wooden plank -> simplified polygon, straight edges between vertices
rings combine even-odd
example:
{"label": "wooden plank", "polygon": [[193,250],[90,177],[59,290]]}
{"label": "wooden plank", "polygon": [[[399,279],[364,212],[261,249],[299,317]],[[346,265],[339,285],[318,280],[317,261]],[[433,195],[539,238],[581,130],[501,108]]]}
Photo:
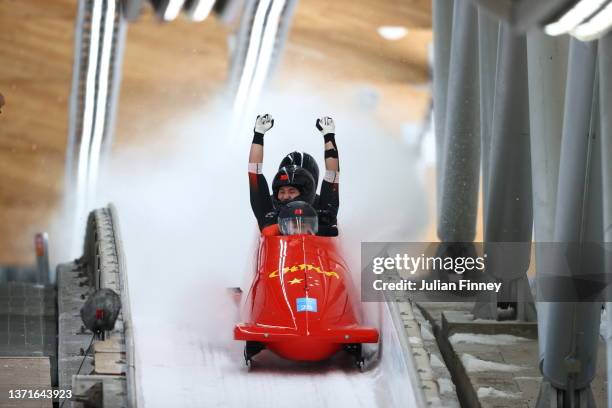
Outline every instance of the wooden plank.
{"label": "wooden plank", "polygon": [[125,359],[125,354],[121,353],[110,352],[106,352],[100,353],[96,352],[94,358],[95,374],[120,375],[125,374],[126,370]]}
{"label": "wooden plank", "polygon": [[102,341],[94,341],[94,349],[95,353],[125,353],[125,345],[120,338],[112,338]]}
{"label": "wooden plank", "polygon": [[38,407],[52,408],[52,399],[10,399],[9,390],[46,390],[51,389],[50,362],[48,357],[0,357],[0,406],[8,408],[17,407],[21,408]]}

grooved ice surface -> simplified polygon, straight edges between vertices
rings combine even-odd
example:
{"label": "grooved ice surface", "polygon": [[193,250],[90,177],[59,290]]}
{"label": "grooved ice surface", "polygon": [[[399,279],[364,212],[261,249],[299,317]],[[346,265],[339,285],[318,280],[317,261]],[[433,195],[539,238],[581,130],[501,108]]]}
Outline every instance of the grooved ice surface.
{"label": "grooved ice surface", "polygon": [[296,363],[280,359],[267,352],[257,355],[253,371],[249,372],[244,368],[241,343],[228,341],[223,343],[212,342],[195,327],[178,327],[167,335],[162,345],[156,342],[138,341],[138,355],[146,357],[146,362],[140,361],[142,375],[140,379],[146,406],[168,406],[179,400],[182,407],[216,406],[223,407],[288,407],[338,406],[371,407],[415,406],[409,377],[410,369],[402,359],[396,335],[388,324],[383,331],[385,353],[379,366],[362,374],[352,366],[352,360],[340,354],[330,361],[318,363]]}

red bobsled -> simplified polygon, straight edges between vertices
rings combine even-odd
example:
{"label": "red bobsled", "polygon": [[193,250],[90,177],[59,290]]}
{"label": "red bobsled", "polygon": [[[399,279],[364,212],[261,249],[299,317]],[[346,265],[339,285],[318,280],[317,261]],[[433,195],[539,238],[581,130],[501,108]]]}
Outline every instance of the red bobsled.
{"label": "red bobsled", "polygon": [[234,339],[246,341],[245,354],[246,363],[250,368],[252,356],[266,348],[286,359],[301,361],[314,361],[326,359],[342,349],[354,355],[358,366],[363,367],[361,343],[378,343],[378,329],[361,326],[359,305],[352,293],[350,273],[338,250],[336,238],[307,235],[261,236],[255,276],[245,303],[246,322],[237,324],[234,329]]}

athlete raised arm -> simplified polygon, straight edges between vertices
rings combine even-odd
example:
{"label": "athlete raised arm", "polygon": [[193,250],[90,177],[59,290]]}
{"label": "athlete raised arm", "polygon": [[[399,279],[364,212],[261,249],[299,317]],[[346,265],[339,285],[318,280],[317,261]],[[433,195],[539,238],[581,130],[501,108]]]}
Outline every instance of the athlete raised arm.
{"label": "athlete raised arm", "polygon": [[337,224],[337,215],[339,207],[339,158],[338,151],[335,139],[335,125],[332,117],[322,117],[316,120],[316,128],[320,131],[324,138],[324,153],[326,172],[322,183],[319,201],[317,210],[319,215],[319,234],[322,235],[334,236],[338,235]]}
{"label": "athlete raised arm", "polygon": [[261,231],[266,234],[266,228],[277,224],[278,213],[284,206],[293,201],[302,200],[309,204],[313,203],[316,192],[316,185],[311,174],[303,168],[295,165],[282,166],[275,176],[272,184],[273,196],[270,195],[269,187],[262,170],[263,164],[263,152],[264,134],[273,127],[274,121],[270,114],[257,117],[254,129],[254,135],[250,150],[248,170],[249,177],[250,199],[251,206]]}
{"label": "athlete raised arm", "polygon": [[267,226],[276,223],[276,216],[270,196],[268,184],[262,172],[264,149],[264,134],[274,126],[274,119],[268,114],[264,115],[258,115],[255,122],[253,140],[250,148],[248,168],[250,195],[250,201],[253,212],[257,220],[260,231]]}

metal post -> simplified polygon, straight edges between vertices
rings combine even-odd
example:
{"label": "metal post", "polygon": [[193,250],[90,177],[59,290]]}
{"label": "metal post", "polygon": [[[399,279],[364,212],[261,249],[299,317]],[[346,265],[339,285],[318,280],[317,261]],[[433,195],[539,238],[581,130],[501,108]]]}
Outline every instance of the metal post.
{"label": "metal post", "polygon": [[453,4],[454,0],[433,0],[432,4],[433,24],[434,58],[433,68],[434,108],[434,120],[436,148],[437,206],[439,208],[441,200],[441,193],[443,165],[443,155],[445,127],[448,84],[450,57],[453,16]]}
{"label": "metal post", "polygon": [[[561,141],[567,70],[568,37],[551,37],[538,30],[532,30],[527,35],[531,145],[532,182],[533,188],[534,235],[536,260],[536,271],[542,270],[544,256],[541,243],[554,241],[554,226]],[[542,362],[547,328],[549,302],[537,302],[539,357]]]}
{"label": "metal post", "polygon": [[480,164],[479,91],[478,48],[478,23],[476,9],[469,1],[456,1],[454,5],[454,10],[446,111],[444,132],[441,189],[441,198],[439,210],[438,235],[442,242],[472,242],[475,237]]}
{"label": "metal post", "polygon": [[[532,234],[532,210],[530,136],[526,39],[524,34],[515,34],[505,22],[501,24],[497,57],[497,69],[491,138],[490,173],[484,230],[485,248],[487,255],[487,273],[503,283],[503,294],[495,296],[491,295],[480,298],[475,307],[475,316],[481,318],[497,318],[498,299],[516,303],[516,320],[535,320],[535,310],[526,274],[530,260],[530,250]],[[517,244],[506,245],[502,251],[500,245],[505,242]]]}
{"label": "metal post", "polygon": [[[607,249],[612,241],[612,161],[609,159],[612,158],[612,78],[609,77],[608,73],[612,72],[612,34],[609,34],[599,41],[599,72],[607,74],[600,75],[600,101],[601,123],[602,165],[603,209],[604,240]],[[608,291],[606,300],[607,328],[607,365],[608,379],[612,373],[612,302],[610,302],[610,291]],[[608,402],[608,408],[612,408],[612,381],[608,380]],[[610,271],[612,267],[612,260],[609,255],[605,260],[606,264],[606,271]]]}
{"label": "metal post", "polygon": [[38,283],[45,285],[50,283],[52,280],[50,275],[50,271],[48,249],[48,233],[37,233],[35,236],[35,249],[37,269],[37,279]]}
{"label": "metal post", "polygon": [[[601,203],[597,203],[597,198],[601,199],[601,184],[597,185],[600,161],[590,153],[597,152],[598,143],[594,143],[593,125],[596,120],[597,103],[594,97],[594,88],[596,69],[596,43],[582,43],[572,39],[570,44],[561,153],[555,222],[554,242],[563,243],[579,243],[602,235],[592,228],[597,226],[597,217],[601,223]],[[576,395],[580,398],[592,399],[590,385],[595,373],[601,303],[554,302],[550,304],[542,370],[544,378],[537,404],[541,407],[548,406],[560,397],[569,406],[574,406]],[[572,264],[573,260],[554,257],[546,261],[549,272],[567,269],[565,263],[569,262],[574,274],[580,271],[581,264]],[[552,293],[564,293],[563,280],[553,281]]]}

